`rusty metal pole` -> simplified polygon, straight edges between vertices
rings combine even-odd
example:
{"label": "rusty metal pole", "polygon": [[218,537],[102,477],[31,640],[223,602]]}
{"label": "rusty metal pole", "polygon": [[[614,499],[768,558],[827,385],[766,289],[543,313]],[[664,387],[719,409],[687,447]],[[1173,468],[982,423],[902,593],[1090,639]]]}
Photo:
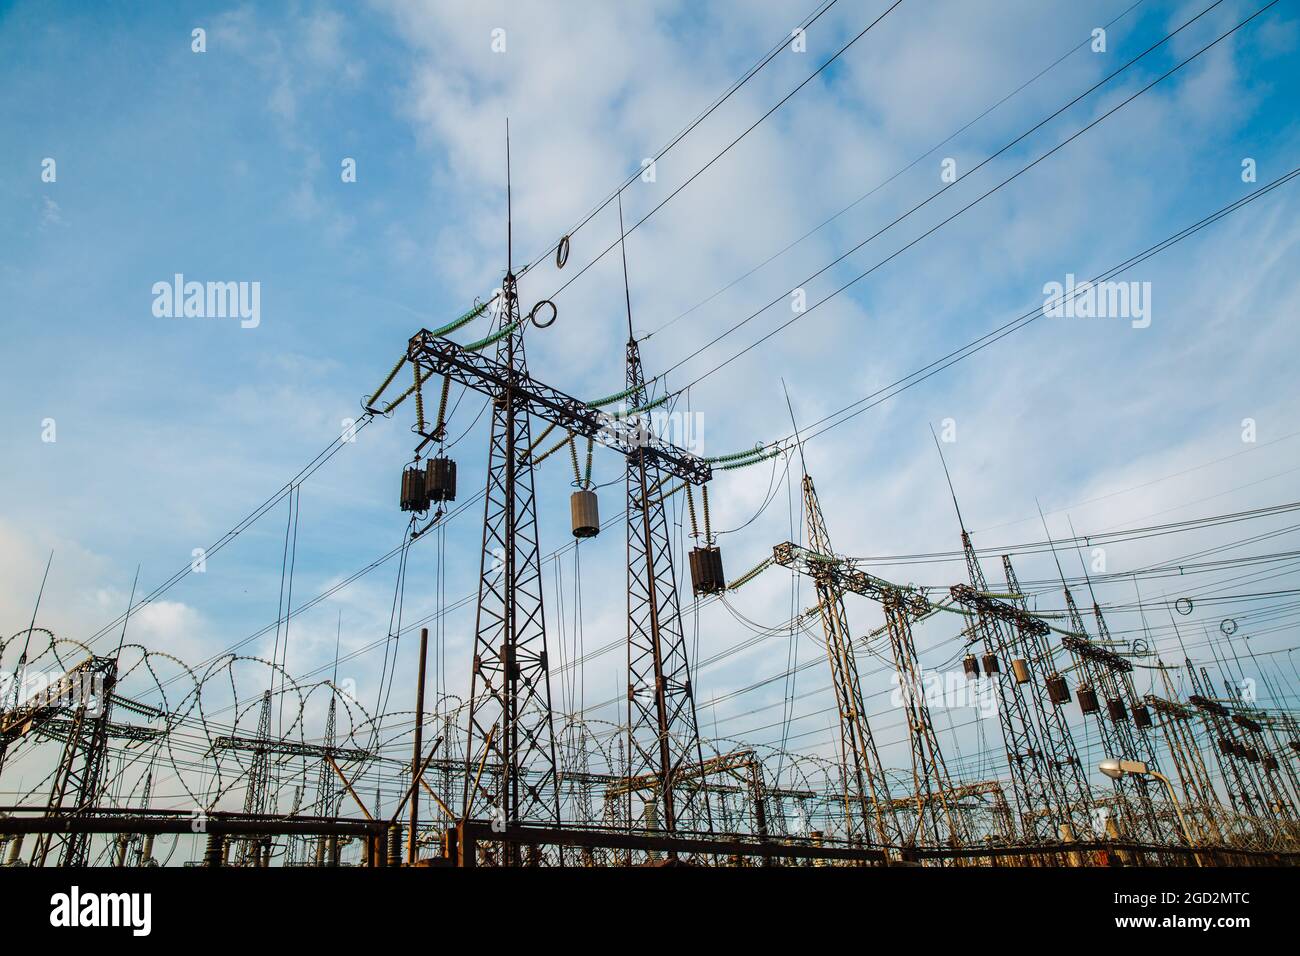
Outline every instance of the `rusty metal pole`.
{"label": "rusty metal pole", "polygon": [[421,628],[417,688],[416,715],[411,771],[412,777],[412,786],[410,816],[410,830],[407,859],[408,865],[415,866],[418,854],[418,788],[415,784],[421,773],[422,741],[422,729],[424,706],[428,628]]}

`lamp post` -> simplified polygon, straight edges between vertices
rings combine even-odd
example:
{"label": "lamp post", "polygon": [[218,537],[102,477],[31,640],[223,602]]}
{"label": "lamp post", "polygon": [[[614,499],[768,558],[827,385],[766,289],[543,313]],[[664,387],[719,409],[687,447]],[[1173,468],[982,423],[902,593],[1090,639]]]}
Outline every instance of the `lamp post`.
{"label": "lamp post", "polygon": [[1193,854],[1198,866],[1203,866],[1200,854],[1195,852],[1197,843],[1192,834],[1171,782],[1166,776],[1148,767],[1146,762],[1114,758],[1107,758],[1099,763],[1098,768],[1103,774],[1113,779],[1118,779],[1126,775],[1147,776],[1157,779],[1165,785],[1178,818],[1186,841],[1193,850]]}

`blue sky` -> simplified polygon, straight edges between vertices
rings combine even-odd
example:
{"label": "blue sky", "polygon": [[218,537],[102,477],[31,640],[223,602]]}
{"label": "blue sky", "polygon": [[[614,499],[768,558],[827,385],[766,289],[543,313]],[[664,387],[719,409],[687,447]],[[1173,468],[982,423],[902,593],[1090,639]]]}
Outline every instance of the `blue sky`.
{"label": "blue sky", "polygon": [[[85,639],[124,609],[137,564],[147,591],[282,485],[336,436],[419,328],[445,323],[498,285],[504,268],[504,120],[512,124],[516,257],[530,260],[577,222],[807,14],[812,3],[653,3],[85,4],[12,2],[0,11],[0,279],[5,308],[0,608],[9,634],[26,625],[47,554],[55,555],[41,620],[63,637]],[[1297,196],[1291,184],[1123,276],[1152,285],[1152,321],[1046,319],[818,438],[806,449],[838,549],[859,556],[952,550],[958,536],[927,425],[953,418],[959,438],[946,452],[968,524],[982,547],[1038,540],[1036,497],[1062,536],[1067,510],[1081,532],[1134,527],[1291,501],[1296,486]],[[1044,283],[1097,273],[1247,193],[1241,160],[1255,159],[1260,185],[1300,164],[1298,11],[1285,1],[887,265],[681,395],[675,408],[703,414],[706,455],[788,435],[783,379],[801,422],[815,421],[1042,302]],[[643,343],[648,372],[663,371],[942,187],[940,161],[951,156],[959,176],[1210,4],[1145,0],[1110,26],[1104,54],[1084,42],[1132,3],[905,2],[627,239],[635,328],[648,332],[679,316],[901,169],[1072,49],[1040,79],[805,242]],[[410,452],[409,413],[375,423],[301,488],[294,606],[402,542],[397,477]],[[197,663],[276,621],[286,518],[282,505],[137,617],[133,638]],[[1260,7],[1226,0],[1161,49],[807,286],[814,302],[991,188]],[[786,51],[623,194],[628,221],[638,221],[888,5],[842,0],[810,30],[806,55]],[[582,398],[619,391],[626,331],[619,259],[607,255],[556,299],[558,324],[529,338],[530,365],[537,376]],[[792,534],[785,460],[715,481],[716,519],[730,574],[740,573]],[[397,571],[392,561],[292,622],[288,670],[301,674],[330,663],[340,611],[345,654],[384,638]],[[702,709],[702,730],[764,742],[802,733],[809,752],[826,752],[827,694],[802,699],[803,723],[771,729],[779,686]],[[178,272],[193,280],[260,282],[261,322],[155,317],[150,288]],[[750,635],[733,611],[772,627],[790,618],[791,580],[774,571],[687,625],[706,658]],[[586,650],[623,636],[621,526],[582,546]],[[785,667],[788,633],[706,668],[697,679],[702,699],[728,694]],[[610,206],[575,236],[565,272],[545,263],[522,281],[524,304],[547,297],[619,235]],[[1239,526],[1115,547],[1110,570],[1133,569],[1233,540]],[[448,526],[444,557],[449,599],[474,590],[479,528],[474,508]],[[477,396],[466,396],[454,421],[463,499],[482,486],[486,439]],[[782,303],[671,374],[667,387],[681,388],[792,316]],[[569,544],[566,465],[559,455],[538,473],[544,551]],[[435,611],[436,542],[411,549],[403,620]],[[448,615],[442,688],[464,692],[471,614]],[[585,707],[615,695],[621,651],[585,667]],[[620,510],[617,459],[597,454],[603,512]],[[382,648],[345,663],[370,707]],[[935,586],[956,582],[960,564],[881,569]],[[565,574],[566,640],[574,641],[572,550],[556,560]],[[1259,591],[1296,586],[1295,568],[1278,565]],[[852,606],[855,630],[878,625],[878,608]],[[1048,561],[1026,556],[1021,578],[1049,578]],[[1132,586],[1110,584],[1102,601],[1131,604]],[[1255,648],[1289,648],[1288,632],[1268,632]],[[206,29],[207,52],[191,52],[193,28]],[[357,182],[340,181],[343,159],[356,159]],[[939,666],[952,648],[927,631]],[[1131,610],[1116,608],[1116,628],[1137,626]],[[41,181],[44,158],[57,161],[57,182]],[[1257,442],[1242,443],[1244,418],[1257,422]],[[506,30],[506,53],[490,49],[495,28]],[[41,441],[43,420],[55,419],[57,441]]]}

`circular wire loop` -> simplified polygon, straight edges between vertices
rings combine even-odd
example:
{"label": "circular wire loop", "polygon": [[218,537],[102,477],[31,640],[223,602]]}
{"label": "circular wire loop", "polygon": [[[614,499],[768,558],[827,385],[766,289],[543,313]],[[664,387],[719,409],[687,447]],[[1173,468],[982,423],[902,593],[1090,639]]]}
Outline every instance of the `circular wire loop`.
{"label": "circular wire loop", "polygon": [[562,237],[557,246],[556,253],[556,265],[557,269],[563,269],[567,263],[569,257],[570,247],[570,237],[566,235]]}
{"label": "circular wire loop", "polygon": [[1179,614],[1186,616],[1192,613],[1194,606],[1193,601],[1185,596],[1176,600],[1175,607]]}
{"label": "circular wire loop", "polygon": [[[549,300],[544,299],[536,303],[529,313],[528,318],[538,329],[542,329],[549,328],[555,321],[558,316],[558,310],[554,303]],[[549,321],[543,322],[539,321],[538,314],[543,306],[549,306],[552,314]]]}

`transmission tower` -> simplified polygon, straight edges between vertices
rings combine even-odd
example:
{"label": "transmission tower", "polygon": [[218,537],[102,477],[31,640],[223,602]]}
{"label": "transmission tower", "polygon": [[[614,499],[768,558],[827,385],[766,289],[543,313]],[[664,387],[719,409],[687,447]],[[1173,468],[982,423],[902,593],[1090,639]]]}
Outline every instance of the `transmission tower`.
{"label": "transmission tower", "polygon": [[[831,573],[819,573],[815,562],[809,567],[815,586],[839,717],[839,754],[844,782],[843,797],[847,835],[852,839],[872,829],[881,846],[899,845],[903,843],[902,833],[893,812],[889,786],[865,710],[854,649],[841,589],[837,587]],[[808,551],[815,556],[832,559],[834,554],[811,476],[805,472],[802,482],[807,528]],[[782,546],[778,546],[778,562],[790,566],[790,559],[781,560]]]}
{"label": "transmission tower", "polygon": [[[78,686],[70,705],[70,716],[59,729],[65,745],[53,779],[46,812],[55,813],[70,805],[76,814],[82,814],[98,805],[110,732],[109,714],[117,676],[117,660],[109,657],[92,657],[68,676],[75,676]],[[61,866],[87,866],[91,833],[75,832],[63,835],[45,831],[39,835],[32,857],[33,865],[44,866],[56,843],[63,840],[59,862]]]}
{"label": "transmission tower", "polygon": [[[270,732],[272,697],[271,690],[265,690],[261,698],[257,730],[254,739],[256,743],[252,749],[243,811],[247,814],[264,814],[268,803],[270,770]],[[269,853],[269,841],[257,839],[241,840],[238,861],[243,866],[264,866],[262,853]]]}
{"label": "transmission tower", "polygon": [[[1055,675],[1051,650],[1045,634],[1017,629],[1016,634],[1024,643],[1022,649],[1031,667],[1039,672],[1031,683],[1038,689],[1030,694],[1038,715],[1049,772],[1061,796],[1062,823],[1069,826],[1069,833],[1062,832],[1063,838],[1076,839],[1087,832],[1092,796],[1085,769],[1079,756],[1061,704],[1051,700],[1044,675]],[[1008,592],[1014,596],[1010,599],[1027,613],[1028,607],[1009,555],[1003,555],[1002,560]],[[1072,626],[1076,629],[1082,629],[1081,618],[1070,591],[1061,577]]]}
{"label": "transmission tower", "polygon": [[[679,787],[679,777],[689,763],[704,764],[701,748],[667,518],[660,490],[665,477],[655,460],[646,455],[643,448],[634,448],[626,458],[628,647],[628,735],[631,776],[654,775],[659,780],[648,799],[647,818],[657,820],[659,827],[671,835],[689,820],[688,830],[712,830],[708,796],[699,787]],[[633,332],[625,247],[623,263],[629,337],[626,354],[627,400],[634,411],[648,404],[648,396],[638,345]],[[648,432],[649,423],[632,414],[630,424]],[[628,824],[631,828],[632,801],[628,802]],[[620,230],[623,222],[620,196]],[[703,807],[692,805],[701,798]]]}
{"label": "transmission tower", "polygon": [[1027,616],[1021,609],[995,600],[989,593],[988,584],[961,514],[949,474],[936,435],[935,440],[961,530],[961,541],[970,584],[969,590],[959,585],[951,589],[954,599],[977,612],[972,627],[972,639],[982,641],[987,662],[999,662],[994,672],[986,675],[998,691],[998,715],[1004,740],[1015,800],[1024,836],[1036,841],[1055,839],[1057,835],[1043,830],[1043,811],[1059,805],[1052,782],[1051,764],[1032,718],[1033,700],[999,663],[1008,660],[1008,651],[1016,640],[1008,622],[1022,623]]}

